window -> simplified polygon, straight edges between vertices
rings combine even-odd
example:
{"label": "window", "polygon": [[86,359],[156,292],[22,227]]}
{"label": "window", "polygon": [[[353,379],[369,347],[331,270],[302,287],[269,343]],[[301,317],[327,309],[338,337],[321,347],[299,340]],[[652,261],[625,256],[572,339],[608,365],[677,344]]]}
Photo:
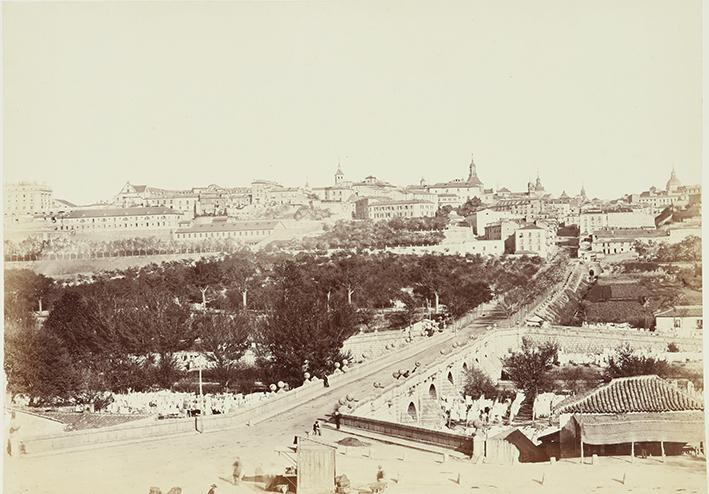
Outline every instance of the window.
{"label": "window", "polygon": [[674,321],[674,328],[681,328],[682,326],[682,320],[679,318],[675,318]]}
{"label": "window", "polygon": [[696,328],[699,329],[703,329],[703,320],[700,318],[696,320]]}

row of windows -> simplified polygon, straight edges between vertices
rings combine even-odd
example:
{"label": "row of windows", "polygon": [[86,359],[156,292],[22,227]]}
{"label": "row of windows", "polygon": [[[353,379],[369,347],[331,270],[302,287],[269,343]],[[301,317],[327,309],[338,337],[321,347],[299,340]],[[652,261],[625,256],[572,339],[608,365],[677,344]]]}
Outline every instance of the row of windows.
{"label": "row of windows", "polygon": [[[106,222],[112,219],[114,223],[122,219],[123,222],[140,220],[145,217],[124,217],[120,218],[116,217],[112,217],[110,218],[100,218],[101,222]],[[165,216],[156,217],[148,218],[148,221],[153,220],[165,220],[168,218]],[[83,218],[78,221],[81,223],[88,222],[89,218],[83,219]],[[97,218],[91,218],[91,223],[96,223]],[[69,221],[71,220],[66,220]]]}
{"label": "row of windows", "polygon": [[[73,225],[60,226],[58,230],[96,230],[100,229],[133,228],[139,228],[143,227],[143,223],[124,223],[112,224],[95,224]],[[170,226],[163,222],[146,222],[144,225],[145,228],[156,227],[161,227]]]}
{"label": "row of windows", "polygon": [[263,230],[255,230],[251,231],[243,231],[221,232],[184,233],[177,233],[177,239],[194,238],[220,238],[250,236],[265,236],[271,233],[271,231]]}

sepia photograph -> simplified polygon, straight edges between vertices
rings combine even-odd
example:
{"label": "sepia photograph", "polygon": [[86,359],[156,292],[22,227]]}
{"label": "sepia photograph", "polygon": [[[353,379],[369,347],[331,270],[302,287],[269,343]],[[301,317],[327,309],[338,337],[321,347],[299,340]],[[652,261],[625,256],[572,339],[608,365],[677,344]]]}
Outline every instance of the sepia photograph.
{"label": "sepia photograph", "polygon": [[219,494],[657,493],[707,493],[702,268],[703,4],[700,0],[449,0],[15,1],[0,2],[2,48],[3,388],[2,493]]}

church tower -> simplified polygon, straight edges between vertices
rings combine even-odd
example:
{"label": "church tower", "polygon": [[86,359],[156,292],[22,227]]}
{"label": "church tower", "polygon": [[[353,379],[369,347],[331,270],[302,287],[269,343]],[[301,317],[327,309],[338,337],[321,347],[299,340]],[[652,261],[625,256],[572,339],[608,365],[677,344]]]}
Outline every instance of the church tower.
{"label": "church tower", "polygon": [[673,165],[670,178],[667,182],[666,185],[666,191],[669,192],[675,192],[682,185],[678,178],[677,178],[674,165]]}
{"label": "church tower", "polygon": [[483,184],[479,178],[477,174],[476,164],[474,162],[473,155],[471,155],[471,161],[469,167],[469,174],[467,182],[468,184],[482,188]]}
{"label": "church tower", "polygon": [[344,175],[341,169],[340,163],[338,163],[338,167],[335,176],[335,183],[336,185],[340,185],[344,180]]}

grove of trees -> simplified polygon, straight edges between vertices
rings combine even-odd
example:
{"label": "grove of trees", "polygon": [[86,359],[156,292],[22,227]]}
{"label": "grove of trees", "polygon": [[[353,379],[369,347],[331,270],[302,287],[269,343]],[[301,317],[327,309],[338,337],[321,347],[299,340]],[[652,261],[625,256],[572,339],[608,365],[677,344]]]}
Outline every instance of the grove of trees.
{"label": "grove of trees", "polygon": [[[375,255],[340,253],[334,255],[255,253],[246,250],[196,261],[178,261],[119,271],[99,273],[73,283],[61,282],[24,270],[5,270],[5,365],[10,393],[28,393],[37,403],[71,399],[90,402],[99,392],[172,388],[188,379],[175,358],[180,351],[200,351],[213,363],[209,378],[233,389],[243,384],[238,377],[247,374],[268,383],[282,380],[295,387],[303,382],[304,362],[312,376],[332,372],[335,363],[347,357],[341,354],[343,342],[371,319],[374,312],[398,306],[402,322],[411,322],[422,307],[434,307],[438,300],[454,316],[459,316],[494,297],[531,280],[542,264],[535,258],[484,259],[480,257]],[[243,369],[238,360],[253,346],[257,359],[256,369]],[[41,328],[37,326],[35,314],[40,302],[49,315]]]}

